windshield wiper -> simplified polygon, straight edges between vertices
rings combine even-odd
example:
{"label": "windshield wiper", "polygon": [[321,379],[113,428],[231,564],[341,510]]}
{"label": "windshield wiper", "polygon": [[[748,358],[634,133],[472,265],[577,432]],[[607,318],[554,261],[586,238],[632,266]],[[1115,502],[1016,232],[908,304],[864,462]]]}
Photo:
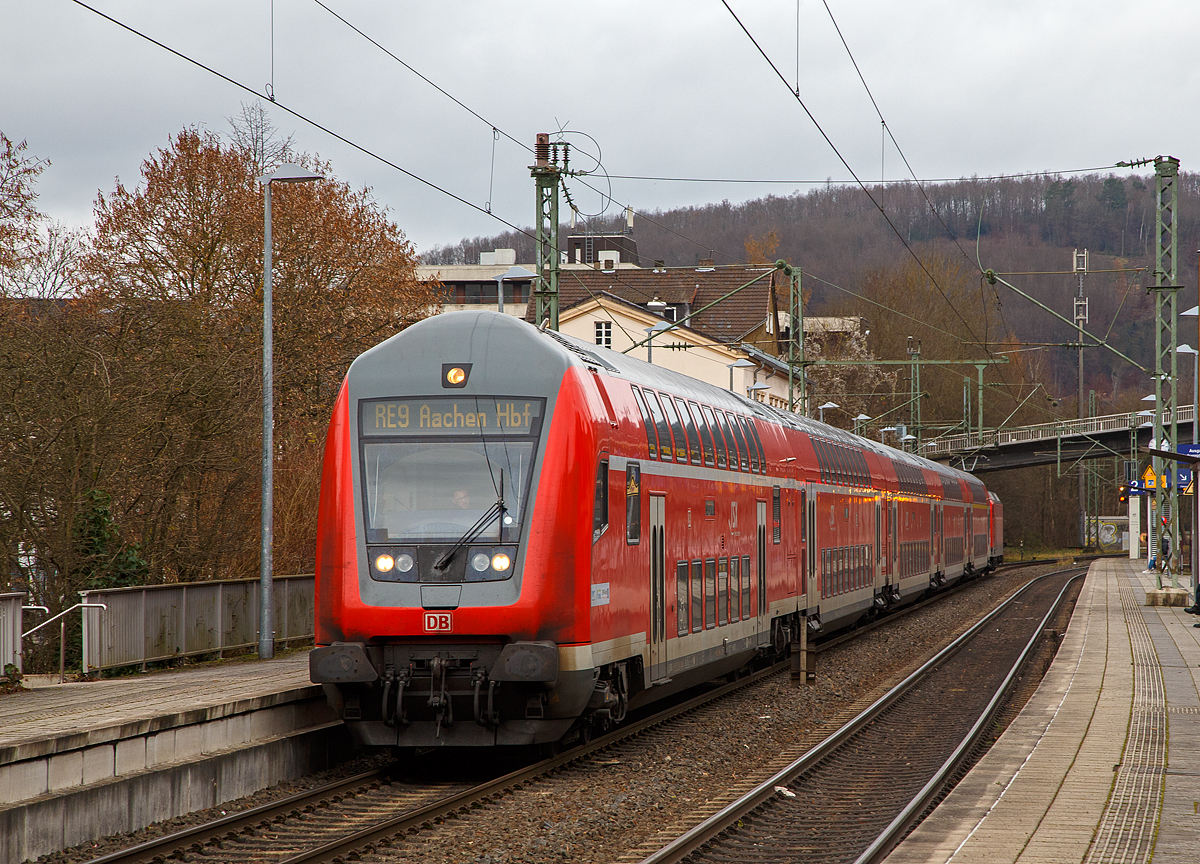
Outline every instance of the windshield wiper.
{"label": "windshield wiper", "polygon": [[502,498],[494,503],[453,545],[450,549],[445,552],[434,565],[434,569],[440,573],[445,571],[456,553],[466,545],[472,542],[488,528],[490,524],[507,511]]}

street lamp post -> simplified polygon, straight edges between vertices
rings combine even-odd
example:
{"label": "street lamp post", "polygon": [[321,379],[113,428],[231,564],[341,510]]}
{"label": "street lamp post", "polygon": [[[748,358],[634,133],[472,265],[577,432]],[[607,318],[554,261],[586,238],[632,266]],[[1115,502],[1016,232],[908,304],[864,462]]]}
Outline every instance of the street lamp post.
{"label": "street lamp post", "polygon": [[855,435],[861,434],[861,424],[865,421],[869,421],[871,418],[864,413],[861,413],[854,418],[855,422]]}
{"label": "street lamp post", "polygon": [[258,178],[264,187],[263,356],[263,417],[259,623],[258,655],[260,659],[271,659],[273,655],[274,630],[273,613],[273,374],[272,245],[271,186],[273,182],[299,183],[320,180],[324,177],[295,164],[283,163],[273,172]]}
{"label": "street lamp post", "polygon": [[523,267],[517,266],[513,266],[503,274],[492,278],[498,283],[498,312],[504,313],[504,304],[503,289],[505,281],[527,279],[532,280],[536,278],[536,274]]}
{"label": "street lamp post", "polygon": [[730,371],[729,373],[730,377],[729,390],[734,392],[734,368],[746,368],[755,367],[756,364],[744,358],[741,358],[730,364],[726,364]]}
{"label": "street lamp post", "polygon": [[818,407],[819,415],[819,422],[824,422],[823,416],[825,408],[836,409],[842,407],[833,401],[828,401]]}
{"label": "street lamp post", "polygon": [[767,391],[771,389],[770,385],[760,382],[756,382],[747,388],[749,398],[757,400],[757,394],[763,391]]}
{"label": "street lamp post", "polygon": [[649,335],[646,341],[647,349],[647,362],[652,364],[652,342],[653,336],[658,334],[666,330],[670,329],[671,325],[663,320],[650,327],[643,329]]}

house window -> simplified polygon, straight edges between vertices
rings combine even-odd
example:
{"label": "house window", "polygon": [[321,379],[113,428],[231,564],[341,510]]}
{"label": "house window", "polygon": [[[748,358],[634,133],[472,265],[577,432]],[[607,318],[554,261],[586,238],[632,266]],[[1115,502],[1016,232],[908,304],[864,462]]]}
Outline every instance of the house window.
{"label": "house window", "polygon": [[607,348],[612,348],[612,322],[608,321],[594,321],[595,344]]}

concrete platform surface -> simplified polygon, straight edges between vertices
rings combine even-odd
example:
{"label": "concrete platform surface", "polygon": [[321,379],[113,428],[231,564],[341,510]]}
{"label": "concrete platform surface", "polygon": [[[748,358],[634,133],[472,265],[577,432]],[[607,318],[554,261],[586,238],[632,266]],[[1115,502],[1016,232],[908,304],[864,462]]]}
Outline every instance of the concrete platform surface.
{"label": "concrete platform surface", "polygon": [[320,689],[309,681],[307,650],[264,662],[234,661],[224,664],[172,670],[88,682],[70,683],[0,695],[0,765],[129,736],[129,725],[146,727],[143,732],[190,724],[250,710],[250,706],[237,704],[249,699],[263,703],[291,690],[291,700],[320,694]]}
{"label": "concrete platform surface", "polygon": [[1147,591],[1155,588],[1153,574],[1142,574],[1145,562],[1103,558],[1093,563],[1056,658],[1037,692],[997,743],[931,815],[886,859],[889,864],[982,864],[1062,864],[1066,862],[1200,862],[1200,629],[1192,626],[1200,620],[1177,606],[1147,606]]}

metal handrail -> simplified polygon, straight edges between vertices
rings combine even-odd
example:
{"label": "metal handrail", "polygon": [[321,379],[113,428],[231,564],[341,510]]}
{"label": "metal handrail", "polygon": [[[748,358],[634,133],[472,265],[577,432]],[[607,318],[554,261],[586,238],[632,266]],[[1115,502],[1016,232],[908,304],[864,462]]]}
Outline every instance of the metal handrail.
{"label": "metal handrail", "polygon": [[[107,610],[107,606],[103,604],[80,602],[61,612],[22,634],[22,639],[28,636],[56,620],[60,620],[60,684],[65,682],[65,616],[76,609],[81,608],[98,608],[102,610]],[[49,611],[46,607],[24,607],[28,608],[38,608]]]}

